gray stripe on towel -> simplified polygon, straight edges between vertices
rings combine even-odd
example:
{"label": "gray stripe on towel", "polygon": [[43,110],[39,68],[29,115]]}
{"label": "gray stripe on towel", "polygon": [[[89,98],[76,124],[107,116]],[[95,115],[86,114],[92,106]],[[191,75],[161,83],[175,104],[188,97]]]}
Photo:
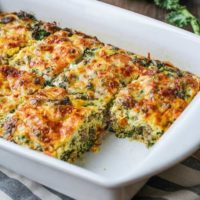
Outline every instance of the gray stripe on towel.
{"label": "gray stripe on towel", "polygon": [[58,192],[52,189],[45,186],[42,186],[51,192],[59,197],[63,200],[75,200],[73,199],[72,198]]}
{"label": "gray stripe on towel", "polygon": [[200,195],[200,185],[198,185],[190,187],[185,187],[169,181],[157,176],[156,176],[152,178],[147,182],[147,186],[148,185],[155,188],[168,192],[175,192],[181,190],[186,190],[191,191],[199,195]]}
{"label": "gray stripe on towel", "polygon": [[0,190],[2,190],[4,192],[14,200],[41,200],[40,198],[35,195],[23,184],[19,181],[15,179],[9,177],[2,172],[0,170]]}
{"label": "gray stripe on towel", "polygon": [[182,162],[182,164],[186,166],[196,170],[200,170],[200,160],[196,159],[198,158],[193,157],[189,157],[189,158]]}

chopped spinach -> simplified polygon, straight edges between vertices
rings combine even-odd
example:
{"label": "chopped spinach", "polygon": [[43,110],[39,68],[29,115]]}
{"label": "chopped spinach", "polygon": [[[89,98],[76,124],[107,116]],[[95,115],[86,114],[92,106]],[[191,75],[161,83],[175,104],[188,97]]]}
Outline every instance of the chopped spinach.
{"label": "chopped spinach", "polygon": [[16,141],[22,144],[28,144],[29,142],[28,138],[24,135],[20,135],[16,137],[15,140]]}
{"label": "chopped spinach", "polygon": [[187,96],[186,90],[182,89],[178,90],[176,90],[175,93],[176,96],[182,99],[185,99]]}
{"label": "chopped spinach", "polygon": [[80,93],[76,93],[78,94],[75,94],[78,99],[87,100],[91,99],[90,98],[87,94]]}
{"label": "chopped spinach", "polygon": [[89,58],[90,60],[92,56],[93,57],[95,53],[96,49],[97,48],[91,48],[93,49],[87,48],[86,48],[83,53],[83,59],[89,60]]}
{"label": "chopped spinach", "polygon": [[69,97],[65,97],[64,99],[59,101],[59,105],[71,105],[71,101]]}
{"label": "chopped spinach", "polygon": [[94,91],[94,87],[93,83],[89,82],[86,87],[91,90]]}
{"label": "chopped spinach", "polygon": [[26,19],[24,20],[29,19],[35,20],[35,19],[34,15],[28,13],[23,11],[21,11],[17,13],[17,16],[21,19]]}
{"label": "chopped spinach", "polygon": [[51,86],[51,80],[45,80],[44,86],[46,87],[47,86]]}
{"label": "chopped spinach", "polygon": [[33,38],[37,40],[41,40],[50,35],[50,33],[43,29],[35,29],[32,34]]}
{"label": "chopped spinach", "polygon": [[35,74],[39,74],[39,70],[37,69],[32,69],[31,72]]}
{"label": "chopped spinach", "polygon": [[73,150],[68,150],[66,151],[65,151],[61,154],[60,159],[64,161],[68,161],[70,157],[73,152]]}

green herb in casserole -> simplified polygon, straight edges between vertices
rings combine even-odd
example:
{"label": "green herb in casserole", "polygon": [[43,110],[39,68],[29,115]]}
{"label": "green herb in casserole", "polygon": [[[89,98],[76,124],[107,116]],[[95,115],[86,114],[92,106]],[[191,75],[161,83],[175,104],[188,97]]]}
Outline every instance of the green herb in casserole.
{"label": "green herb in casserole", "polygon": [[0,124],[2,125],[4,120],[9,114],[14,112],[17,107],[24,102],[27,96],[28,95],[32,94],[43,87],[44,85],[44,79],[33,74],[23,71],[21,71],[15,68],[7,66],[0,66]]}
{"label": "green herb in casserole", "polygon": [[70,70],[65,70],[53,80],[52,85],[59,87],[65,88],[68,92],[78,99],[89,100],[97,100],[101,102],[102,106],[110,103],[113,99],[115,95],[118,91],[132,80],[138,77],[140,73],[140,67],[143,67],[135,64],[135,59],[140,57],[133,54],[131,54],[123,50],[110,45],[106,45],[101,48],[85,49],[83,56],[82,61],[77,64],[70,66]]}
{"label": "green herb in casserole", "polygon": [[102,131],[104,127],[103,112],[99,109],[97,107],[91,106],[86,107],[82,106],[80,102],[76,103],[72,101],[63,88],[57,88],[47,87],[42,89],[33,95],[29,96],[24,104],[5,120],[3,125],[0,130],[2,137],[21,145],[36,150],[38,150],[46,154],[66,161],[73,162],[85,152],[97,148],[101,138],[103,136]]}
{"label": "green herb in casserole", "polygon": [[154,144],[178,117],[198,92],[200,85],[200,80],[195,76],[187,72],[181,71],[178,69],[163,63],[157,63],[157,66],[149,65],[148,70],[144,70],[141,75],[137,80],[134,80],[119,92],[116,97],[110,111],[111,115],[111,124],[110,128],[115,132],[118,137],[126,137],[138,140],[150,145]]}
{"label": "green herb in casserole", "polygon": [[20,49],[25,47],[31,45],[37,41],[42,39],[54,32],[58,30],[58,28],[55,23],[47,23],[40,21],[36,20],[34,16],[22,11],[18,13],[1,13],[0,16],[0,64],[8,64],[9,58],[11,57],[20,51]]}
{"label": "green herb in casserole", "polygon": [[[44,77],[46,81],[46,85],[50,85],[53,78],[54,78],[65,69],[66,69],[72,65],[72,63],[76,63],[84,57],[84,52],[90,48],[97,47],[103,45],[95,38],[90,37],[85,37],[82,35],[77,33],[73,33],[69,31],[60,30],[50,35],[44,39],[35,43],[32,45],[24,48],[9,61],[9,64],[14,66],[20,69],[37,74]],[[49,35],[45,33],[47,32],[42,31],[37,33],[40,34],[36,37],[40,38],[42,34],[43,35]]]}
{"label": "green herb in casserole", "polygon": [[73,162],[85,152],[96,149],[100,143],[107,127],[115,133],[117,137],[127,137],[141,141],[149,145],[154,144],[176,119],[199,91],[199,78],[192,74],[180,70],[166,63],[140,56],[113,46],[104,44],[96,38],[66,28],[61,30],[54,24],[37,21],[33,16],[21,11],[20,13],[6,13],[0,15],[0,45],[6,45],[0,49],[0,63],[7,62],[11,66],[0,66],[0,136],[8,140],[29,148],[40,151],[65,161]]}

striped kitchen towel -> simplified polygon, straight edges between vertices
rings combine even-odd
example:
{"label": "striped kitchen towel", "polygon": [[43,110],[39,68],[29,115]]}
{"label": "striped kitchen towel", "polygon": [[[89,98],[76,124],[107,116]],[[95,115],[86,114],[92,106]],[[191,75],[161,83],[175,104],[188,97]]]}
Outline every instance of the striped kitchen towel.
{"label": "striped kitchen towel", "polygon": [[135,200],[200,200],[200,149],[198,152],[181,163],[176,165],[176,166],[150,179],[145,186],[139,193],[137,196],[132,199]]}
{"label": "striped kitchen towel", "polygon": [[[200,151],[195,154],[176,166],[152,178],[148,181],[146,185],[132,200],[200,200]],[[46,187],[32,181],[22,176],[20,176],[0,166],[0,200],[72,200],[72,198],[66,196]]]}

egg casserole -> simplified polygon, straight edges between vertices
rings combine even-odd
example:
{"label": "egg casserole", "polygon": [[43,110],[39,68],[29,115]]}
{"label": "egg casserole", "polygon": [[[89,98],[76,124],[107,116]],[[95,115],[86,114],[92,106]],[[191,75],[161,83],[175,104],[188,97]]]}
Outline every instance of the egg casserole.
{"label": "egg casserole", "polygon": [[0,66],[0,124],[3,124],[5,117],[14,112],[17,107],[24,102],[24,101],[27,96],[32,94],[43,87],[44,85],[44,79],[33,74],[27,73],[29,72],[19,70],[13,67],[11,67],[4,65],[5,66]]}
{"label": "egg casserole", "polygon": [[98,145],[100,139],[102,135],[102,130],[104,127],[103,112],[96,107],[89,106],[85,107],[78,103],[74,103],[63,88],[47,87],[40,90],[36,93],[28,96],[25,103],[18,107],[16,111],[8,116],[0,130],[4,138],[26,147],[43,152],[48,155],[67,161],[72,162],[83,153],[92,149],[94,145]]}
{"label": "egg casserole", "polygon": [[127,137],[138,140],[145,143],[150,146],[154,144],[170,126],[178,117],[198,92],[200,87],[200,79],[188,72],[182,71],[166,63],[162,63],[154,61],[147,64],[147,69],[143,70],[138,79],[134,80],[124,88],[120,90],[116,97],[110,110],[111,116],[111,130],[115,132],[118,137]]}
{"label": "egg casserole", "polygon": [[200,79],[195,75],[177,68],[167,63],[152,59],[148,56],[147,58],[101,42],[96,37],[92,37],[80,32],[65,28],[64,29],[57,27],[56,23],[50,23],[37,20],[34,16],[21,11],[17,13],[0,13],[0,137],[31,149],[36,150],[65,161],[74,162],[86,152],[91,151],[97,151],[107,130],[109,130],[118,137],[138,140],[150,146],[155,143],[178,117],[199,91],[200,85]]}
{"label": "egg casserole", "polygon": [[18,53],[20,49],[26,46],[28,46],[32,44],[36,41],[41,40],[52,33],[59,29],[56,25],[55,23],[48,23],[37,20],[34,16],[25,12],[22,11],[17,13],[16,12],[10,13],[1,13],[0,16],[0,64],[8,64],[8,63],[9,58]]}

